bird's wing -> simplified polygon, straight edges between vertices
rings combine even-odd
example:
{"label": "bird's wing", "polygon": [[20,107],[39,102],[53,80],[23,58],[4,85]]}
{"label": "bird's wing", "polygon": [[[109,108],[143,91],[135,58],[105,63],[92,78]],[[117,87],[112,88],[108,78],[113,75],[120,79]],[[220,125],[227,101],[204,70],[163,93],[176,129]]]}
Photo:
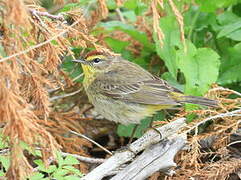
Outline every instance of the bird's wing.
{"label": "bird's wing", "polygon": [[[174,100],[169,92],[178,91],[172,87],[165,81],[155,77],[146,71],[144,71],[140,74],[134,70],[131,72],[127,72],[118,73],[118,69],[114,69],[114,70],[107,72],[110,76],[106,76],[106,74],[98,76],[91,86],[102,94],[114,98],[112,99],[117,99],[130,102],[137,103],[145,104],[162,105],[162,104],[169,105],[176,105],[180,104]],[[122,71],[124,71],[122,67]]]}

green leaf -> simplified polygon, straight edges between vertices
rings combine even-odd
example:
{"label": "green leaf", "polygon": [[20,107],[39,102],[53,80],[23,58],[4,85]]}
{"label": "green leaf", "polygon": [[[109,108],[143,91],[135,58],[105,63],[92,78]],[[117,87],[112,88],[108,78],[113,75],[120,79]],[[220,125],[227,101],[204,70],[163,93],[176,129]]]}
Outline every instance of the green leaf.
{"label": "green leaf", "polygon": [[80,178],[80,177],[72,175],[68,175],[70,176],[66,176],[65,175],[64,180],[79,180]]}
{"label": "green leaf", "polygon": [[31,180],[42,180],[44,176],[42,173],[36,172],[37,173],[33,173],[35,174],[33,175],[28,179]]}
{"label": "green leaf", "polygon": [[38,160],[34,160],[34,163],[39,166],[37,167],[39,171],[42,171],[47,173],[51,173],[55,171],[56,171],[57,168],[56,165],[51,165],[47,167],[46,168],[42,160],[40,159],[36,159]]}
{"label": "green leaf", "polygon": [[5,170],[9,170],[8,169],[10,165],[10,160],[8,156],[2,156],[1,154],[0,159],[0,161],[2,165],[5,169]]}
{"label": "green leaf", "polygon": [[189,114],[186,116],[186,118],[187,120],[185,121],[189,123],[196,119],[198,117],[197,114],[193,113]]}
{"label": "green leaf", "polygon": [[70,3],[66,4],[63,8],[58,11],[60,12],[67,12],[73,9],[77,6],[78,6],[78,3]]}
{"label": "green leaf", "polygon": [[0,45],[0,55],[3,57],[7,56],[6,55],[6,53],[2,45]]}
{"label": "green leaf", "polygon": [[122,12],[122,13],[124,17],[125,17],[132,22],[135,22],[137,18],[136,19],[136,14],[132,11],[126,11]]}
{"label": "green leaf", "polygon": [[128,9],[130,10],[134,10],[134,11],[136,15],[140,15],[144,13],[142,12],[145,12],[147,9],[148,8],[147,5],[139,0],[129,0],[125,1],[125,2],[123,6]]}
{"label": "green leaf", "polygon": [[56,40],[52,40],[50,43],[57,46],[58,44],[58,43]]}
{"label": "green leaf", "polygon": [[226,36],[226,37],[231,39],[235,41],[241,41],[241,29],[238,30],[233,32]]}
{"label": "green leaf", "polygon": [[178,83],[176,79],[174,79],[172,75],[171,76],[170,72],[166,72],[162,74],[161,78],[167,81],[168,81],[169,84],[183,92],[184,90],[184,86],[183,85]]}
{"label": "green leaf", "polygon": [[20,145],[22,149],[30,150],[30,148],[29,144],[25,143],[24,141],[20,141]]}
{"label": "green leaf", "polygon": [[217,38],[219,38],[230,35],[232,33],[237,30],[240,30],[241,26],[241,18],[240,20],[230,24],[223,26],[222,30],[218,33]]}
{"label": "green leaf", "polygon": [[8,144],[6,143],[8,138],[6,137],[7,138],[3,138],[2,129],[0,131],[0,149],[8,148]]}
{"label": "green leaf", "polygon": [[[142,136],[145,131],[150,127],[150,123],[153,121],[162,121],[164,120],[164,116],[163,112],[159,112],[151,118],[147,118],[143,119],[139,125],[138,126],[133,137],[134,137],[138,138]],[[133,130],[136,125],[135,124],[132,124],[128,125],[118,125],[117,132],[117,133],[119,136],[130,137],[132,134]]]}
{"label": "green leaf", "polygon": [[228,11],[221,14],[217,17],[217,21],[223,26],[221,26],[217,29],[215,29],[219,31],[217,38],[226,37],[233,40],[237,41],[241,41],[241,31],[240,27],[241,23],[241,18],[236,15],[233,13],[229,11]]}
{"label": "green leaf", "polygon": [[58,167],[62,167],[64,164],[64,160],[61,153],[57,151],[56,154],[57,155],[57,159]]}
{"label": "green leaf", "polygon": [[239,2],[239,3],[233,6],[232,7],[232,12],[239,16],[241,16],[241,1],[239,0],[238,0]]}
{"label": "green leaf", "polygon": [[121,53],[123,58],[129,60],[133,60],[134,58],[132,52],[128,50],[123,50],[122,53]]}
{"label": "green leaf", "polygon": [[188,51],[185,53],[181,50],[178,51],[178,55],[179,65],[181,70],[184,74],[186,82],[185,87],[185,93],[189,95],[195,95],[197,96],[204,95],[207,91],[212,83],[216,82],[218,75],[220,63],[219,59],[219,55],[216,52],[209,48],[202,48],[196,49],[196,48],[191,42],[187,41],[187,43]]}
{"label": "green leaf", "polygon": [[215,24],[216,22],[216,14],[214,13],[210,13],[200,12],[200,9],[195,6],[192,7],[191,6],[189,10],[185,12],[184,17],[185,29],[188,29],[190,32],[190,28],[191,29],[195,31],[201,31],[206,28],[211,24]]}
{"label": "green leaf", "polygon": [[133,10],[136,8],[137,8],[138,4],[138,0],[126,0],[124,4],[123,5],[125,8]]}
{"label": "green leaf", "polygon": [[160,26],[162,30],[165,35],[165,37],[163,41],[164,42],[164,46],[162,47],[160,46],[160,42],[155,32],[153,37],[155,42],[156,48],[158,55],[162,58],[165,63],[165,64],[169,71],[172,75],[175,80],[177,76],[177,68],[176,50],[177,48],[181,48],[182,45],[180,41],[180,34],[178,25],[174,16],[167,16],[160,19]]}
{"label": "green leaf", "polygon": [[[120,136],[128,137],[131,137],[133,131],[136,125],[134,124],[124,125],[120,124],[119,126],[118,124],[117,133]],[[133,137],[137,138],[141,137],[145,130],[148,128],[151,121],[150,117],[145,119],[144,118],[138,126]]]}
{"label": "green leaf", "polygon": [[145,11],[146,13],[146,11],[148,8],[148,7],[144,2],[143,4],[140,0],[137,7],[135,10],[135,14],[138,16],[142,15]]}
{"label": "green leaf", "polygon": [[213,12],[217,9],[219,8],[223,8],[227,7],[231,5],[235,5],[238,1],[239,0],[209,0],[211,1],[203,0],[196,0],[196,4],[197,2],[200,6],[202,11],[207,12]]}
{"label": "green leaf", "polygon": [[53,177],[57,179],[64,178],[62,177],[70,172],[66,169],[59,168],[53,173]]}
{"label": "green leaf", "polygon": [[134,39],[138,41],[145,46],[145,48],[149,49],[150,51],[154,51],[154,45],[150,42],[149,41],[147,37],[146,33],[136,30],[133,26],[125,24],[119,21],[108,21],[110,22],[101,23],[100,26],[105,28],[110,31],[120,30],[126,33],[132,37]]}
{"label": "green leaf", "polygon": [[78,7],[78,9],[84,6],[84,4],[86,9],[88,3],[90,3],[90,1],[88,0],[80,0],[82,1],[78,1],[78,3],[66,3],[66,5],[61,9],[57,11],[60,12],[67,12],[73,9],[77,9]]}
{"label": "green leaf", "polygon": [[7,175],[2,171],[4,170],[0,170],[0,177],[5,177]]}
{"label": "green leaf", "polygon": [[77,169],[72,166],[63,166],[63,169],[66,169],[70,171],[76,175],[81,176],[79,177],[83,176],[83,173],[80,172],[79,169]]}
{"label": "green leaf", "polygon": [[79,164],[79,161],[74,157],[70,155],[66,156],[66,157],[63,162],[64,165],[70,165]]}
{"label": "green leaf", "polygon": [[33,155],[36,156],[42,157],[42,154],[40,150],[38,150],[34,149],[32,152]]}
{"label": "green leaf", "polygon": [[240,17],[236,15],[230,11],[223,11],[225,12],[217,16],[217,20],[219,24],[224,25],[231,24],[229,23],[234,23],[240,20]]}
{"label": "green leaf", "polygon": [[[63,61],[61,65],[61,69],[62,67],[63,71],[68,72],[70,77],[73,78],[77,77],[78,76],[82,73],[82,69],[80,63],[75,63],[72,61],[72,57],[70,56],[66,56]],[[83,78],[80,78],[75,81],[77,82],[81,82]]]}
{"label": "green leaf", "polygon": [[107,2],[106,0],[107,6],[109,10],[113,10],[117,8],[116,2],[112,0],[107,0]]}
{"label": "green leaf", "polygon": [[[147,68],[151,66],[149,66],[151,55],[152,57],[152,53],[149,53],[151,52],[145,50],[145,49],[146,48],[142,49],[140,56],[133,58],[134,57],[130,58],[129,59],[129,60],[141,66],[142,68],[147,69],[149,69]],[[158,68],[158,66],[154,66],[155,69],[155,67]]]}
{"label": "green leaf", "polygon": [[241,81],[241,59],[240,61],[241,53],[241,43],[237,44],[234,47],[228,48],[227,52],[225,57],[223,57],[222,62],[220,69],[220,75],[218,81],[219,84],[223,85],[230,84],[232,83]]}
{"label": "green leaf", "polygon": [[110,37],[108,37],[104,39],[105,41],[108,45],[108,46],[112,48],[114,52],[119,53],[121,53],[125,48],[126,47],[130,44],[129,42],[117,40],[118,39],[114,39]]}

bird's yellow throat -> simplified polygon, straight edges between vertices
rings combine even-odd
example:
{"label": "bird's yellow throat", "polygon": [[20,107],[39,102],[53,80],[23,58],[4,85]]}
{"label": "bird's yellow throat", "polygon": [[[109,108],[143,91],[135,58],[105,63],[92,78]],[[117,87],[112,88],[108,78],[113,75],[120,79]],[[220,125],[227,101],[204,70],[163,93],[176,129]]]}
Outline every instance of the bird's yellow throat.
{"label": "bird's yellow throat", "polygon": [[[86,64],[82,64],[83,71],[85,76],[84,80],[84,84],[87,86],[95,79],[96,71],[91,65]],[[91,61],[97,58],[102,59],[103,59],[107,58],[103,55],[92,55],[94,56],[90,56],[85,59],[87,61]]]}

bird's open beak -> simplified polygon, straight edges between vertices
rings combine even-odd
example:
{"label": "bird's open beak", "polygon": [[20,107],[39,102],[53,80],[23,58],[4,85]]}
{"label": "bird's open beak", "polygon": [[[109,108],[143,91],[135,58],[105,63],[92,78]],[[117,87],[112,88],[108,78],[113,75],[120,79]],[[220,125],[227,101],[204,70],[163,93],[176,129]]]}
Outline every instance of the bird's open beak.
{"label": "bird's open beak", "polygon": [[87,62],[83,59],[75,59],[71,61],[81,63],[83,64],[87,64]]}

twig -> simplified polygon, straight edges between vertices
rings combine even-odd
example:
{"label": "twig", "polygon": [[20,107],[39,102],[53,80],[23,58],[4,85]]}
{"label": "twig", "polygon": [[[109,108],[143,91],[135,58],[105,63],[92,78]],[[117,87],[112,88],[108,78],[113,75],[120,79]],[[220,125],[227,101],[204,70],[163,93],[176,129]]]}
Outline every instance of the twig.
{"label": "twig", "polygon": [[[106,159],[98,158],[94,158],[86,157],[75,154],[68,153],[64,152],[61,152],[62,156],[64,157],[68,156],[72,156],[74,157],[80,161],[82,161],[88,163],[96,164],[100,164],[106,161],[104,160]],[[7,155],[11,152],[10,151],[9,149],[4,149],[0,151],[0,154],[3,155]],[[50,158],[48,162],[49,162],[49,164],[55,159],[51,158]],[[41,148],[36,148],[36,150],[41,150]]]}
{"label": "twig", "polygon": [[230,146],[236,144],[240,144],[241,142],[241,140],[237,140],[239,141],[235,141],[228,144],[227,146]]}
{"label": "twig", "polygon": [[184,23],[182,14],[181,14],[176,6],[172,0],[168,0],[169,5],[170,5],[172,10],[175,15],[177,21],[179,25],[180,34],[180,38],[183,43],[184,49],[185,54],[187,51],[186,42],[185,42],[184,27]]}
{"label": "twig", "polygon": [[59,15],[53,15],[47,12],[36,11],[35,9],[29,9],[30,12],[35,16],[36,15],[49,17],[50,19],[64,21],[65,20],[63,16],[64,15],[57,14]]}
{"label": "twig", "polygon": [[98,143],[88,137],[84,135],[71,130],[69,132],[76,135],[86,139],[94,144],[102,149],[106,152],[111,155],[113,155],[110,151]]}
{"label": "twig", "polygon": [[121,22],[126,23],[125,19],[124,19],[123,15],[120,10],[121,9],[117,8],[115,10],[121,21]]}
{"label": "twig", "polygon": [[[49,92],[47,93],[51,93],[56,91],[62,88],[60,87],[56,87],[58,88],[50,89],[46,90]],[[71,80],[74,81],[75,81],[80,78],[83,77],[84,74],[82,72],[81,74],[77,76],[73,79]],[[67,83],[63,83],[63,86],[67,85],[65,84]]]}
{"label": "twig", "polygon": [[230,111],[232,112],[223,113],[213,116],[207,118],[196,124],[194,124],[196,125],[192,127],[183,133],[189,133],[193,130],[196,129],[201,125],[211,120],[213,120],[219,118],[229,117],[236,116],[241,116],[241,114],[237,114],[240,113],[241,113],[241,109],[237,109],[239,110]]}
{"label": "twig", "polygon": [[8,149],[4,149],[0,151],[1,156],[2,155],[5,155],[9,153],[11,151]]}
{"label": "twig", "polygon": [[68,156],[72,156],[81,161],[94,164],[100,164],[104,162],[105,160],[106,159],[98,158],[94,158],[86,157],[75,154],[68,153],[62,152],[61,153],[64,157]]}
{"label": "twig", "polygon": [[237,95],[240,96],[241,96],[241,93],[238,92],[230,89],[221,87],[216,87],[218,88],[214,88],[209,91],[209,92],[214,91],[227,91],[232,92],[232,93]]}
{"label": "twig", "polygon": [[79,90],[66,94],[58,96],[55,96],[50,98],[50,102],[55,100],[60,99],[67,97],[72,96],[80,92],[82,89],[79,89]]}
{"label": "twig", "polygon": [[30,13],[31,12],[33,16],[35,16],[43,27],[48,30],[48,28],[46,24],[45,24],[39,16],[39,15],[36,10],[32,10],[32,12],[30,9]]}
{"label": "twig", "polygon": [[[3,58],[1,60],[0,58],[0,62],[3,62],[12,58],[19,56],[23,54],[28,53],[28,52],[40,47],[49,43],[55,39],[61,36],[62,36],[70,30],[72,28],[67,28],[69,29],[64,30],[51,38],[43,42],[33,46],[31,46],[25,50],[19,52]],[[71,25],[70,27],[72,27],[78,24],[81,20],[80,18],[79,20],[78,20]]]}
{"label": "twig", "polygon": [[81,74],[72,79],[72,81],[75,81],[80,78],[83,77],[84,74],[82,72]]}

